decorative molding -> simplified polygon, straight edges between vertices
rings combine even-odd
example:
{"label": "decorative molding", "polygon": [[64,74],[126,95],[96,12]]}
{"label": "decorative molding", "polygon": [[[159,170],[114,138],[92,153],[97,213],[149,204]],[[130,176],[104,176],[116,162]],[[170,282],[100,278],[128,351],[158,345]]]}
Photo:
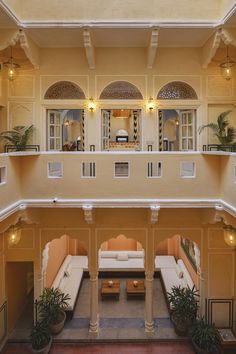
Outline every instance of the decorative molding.
{"label": "decorative molding", "polygon": [[159,214],[160,206],[158,205],[153,205],[151,206],[150,207],[150,212],[151,210],[150,217],[150,223],[153,224],[157,223]]}
{"label": "decorative molding", "polygon": [[152,30],[149,44],[147,54],[147,67],[148,69],[152,69],[156,56],[157,49],[158,45],[158,38],[159,32],[157,28],[156,28]]}
{"label": "decorative molding", "polygon": [[90,31],[87,29],[86,28],[83,32],[83,40],[86,53],[86,55],[88,63],[90,69],[95,69],[95,52],[91,37]]}
{"label": "decorative molding", "polygon": [[93,206],[91,205],[83,205],[82,208],[84,212],[85,221],[89,224],[93,224],[95,220],[94,219]]}
{"label": "decorative molding", "polygon": [[[92,212],[90,208],[151,208],[152,206],[156,207],[165,208],[214,208],[222,204],[223,209],[230,214],[236,218],[236,207],[220,199],[57,199],[57,208],[81,208],[86,211]],[[26,199],[24,200],[20,200],[1,210],[0,211],[0,222],[2,221],[14,213],[20,210],[27,208],[54,208],[55,206],[51,199]],[[88,205],[88,209],[86,209]]]}
{"label": "decorative molding", "polygon": [[221,37],[221,29],[218,29],[213,36],[209,38],[202,48],[202,67],[206,70],[208,66],[215,54],[220,45]]}

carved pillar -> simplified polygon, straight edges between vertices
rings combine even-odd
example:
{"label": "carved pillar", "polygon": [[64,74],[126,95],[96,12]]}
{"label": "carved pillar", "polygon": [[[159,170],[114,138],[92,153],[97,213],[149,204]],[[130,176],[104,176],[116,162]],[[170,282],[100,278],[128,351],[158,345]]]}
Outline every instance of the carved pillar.
{"label": "carved pillar", "polygon": [[145,261],[145,284],[146,288],[145,303],[145,331],[151,335],[154,331],[153,310],[153,286],[154,264],[154,238],[152,226],[148,226],[148,235],[146,244]]}
{"label": "carved pillar", "polygon": [[146,277],[145,278],[146,294],[145,299],[145,331],[148,333],[153,333],[154,331],[153,311],[153,278],[154,272],[152,271],[146,271],[145,274]]}
{"label": "carved pillar", "polygon": [[90,272],[90,323],[89,332],[92,333],[97,333],[98,331],[99,322],[98,319],[98,272]]}
{"label": "carved pillar", "polygon": [[98,332],[99,323],[98,318],[99,318],[98,313],[98,265],[97,244],[95,228],[92,226],[90,230],[90,237],[91,239],[89,251],[89,263],[90,285],[90,325],[89,332],[95,334]]}

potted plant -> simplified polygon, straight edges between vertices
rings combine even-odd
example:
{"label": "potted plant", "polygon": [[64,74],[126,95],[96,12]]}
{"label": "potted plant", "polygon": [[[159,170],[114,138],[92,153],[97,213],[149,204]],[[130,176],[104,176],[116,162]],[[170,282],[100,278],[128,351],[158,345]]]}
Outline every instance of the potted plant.
{"label": "potted plant", "polygon": [[195,287],[191,288],[178,286],[173,286],[171,293],[167,293],[168,299],[170,304],[171,314],[171,319],[173,323],[176,333],[181,336],[186,336],[191,326],[197,315],[198,308],[198,304],[197,297],[199,296],[198,291]]}
{"label": "potted plant", "polygon": [[43,321],[39,322],[36,322],[32,329],[30,338],[31,336],[32,351],[33,353],[42,354],[47,354],[49,353],[52,341],[52,337],[47,323]]}
{"label": "potted plant", "polygon": [[32,135],[33,131],[33,125],[29,125],[31,126],[15,126],[12,130],[6,131],[4,131],[0,133],[0,139],[7,140],[10,144],[14,145],[16,151],[20,151],[25,150],[26,147]]}
{"label": "potted plant", "polygon": [[217,331],[214,325],[208,324],[205,322],[204,318],[201,318],[196,320],[193,326],[191,335],[191,339],[195,350],[197,354],[202,354],[217,353],[219,350],[220,345],[219,338],[217,332]]}
{"label": "potted plant", "polygon": [[199,127],[199,134],[206,128],[210,128],[218,139],[221,144],[224,145],[232,145],[236,136],[236,130],[233,126],[229,126],[229,122],[227,118],[227,115],[232,111],[225,111],[219,115],[217,119],[217,123],[210,123],[206,125],[203,125]]}
{"label": "potted plant", "polygon": [[65,310],[68,306],[68,301],[70,298],[69,294],[63,294],[59,288],[44,288],[44,289],[38,300],[37,305],[40,316],[42,320],[48,323],[51,333],[56,334],[60,332],[63,328],[66,317]]}

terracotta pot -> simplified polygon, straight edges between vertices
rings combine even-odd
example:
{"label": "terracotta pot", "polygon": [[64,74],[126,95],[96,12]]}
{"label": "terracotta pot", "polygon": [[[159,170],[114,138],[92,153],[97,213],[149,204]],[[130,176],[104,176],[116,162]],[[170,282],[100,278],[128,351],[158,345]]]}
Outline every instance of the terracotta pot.
{"label": "terracotta pot", "polygon": [[63,311],[61,311],[61,313],[60,317],[59,322],[58,322],[54,324],[50,324],[50,330],[52,334],[57,334],[61,332],[64,327],[64,325],[66,318],[66,313]]}
{"label": "terracotta pot", "polygon": [[41,349],[33,349],[32,347],[32,353],[37,354],[48,354],[50,350],[52,342],[52,337],[51,335],[49,343],[43,348]]}

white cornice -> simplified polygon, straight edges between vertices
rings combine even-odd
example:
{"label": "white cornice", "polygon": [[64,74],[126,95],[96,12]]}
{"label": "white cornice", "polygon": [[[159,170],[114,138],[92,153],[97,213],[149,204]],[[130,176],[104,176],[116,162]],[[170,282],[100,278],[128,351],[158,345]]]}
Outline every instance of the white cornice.
{"label": "white cornice", "polygon": [[85,28],[83,27],[90,28],[88,27],[95,28],[157,28],[155,27],[164,28],[215,28],[224,25],[236,11],[236,4],[233,5],[220,20],[210,21],[194,20],[196,21],[175,21],[171,20],[157,21],[144,20],[140,21],[125,20],[115,21],[108,20],[98,21],[77,21],[79,20],[67,21],[64,20],[58,21],[49,20],[45,21],[25,21],[20,19],[5,2],[4,0],[0,0],[0,6],[6,13],[19,27],[26,28]]}
{"label": "white cornice", "polygon": [[80,208],[83,210],[89,205],[91,209],[98,208],[154,208],[186,208],[220,208],[231,214],[232,216],[236,217],[236,208],[232,205],[220,199],[57,199],[30,199],[20,200],[8,206],[0,211],[0,222],[16,212],[28,208]]}

